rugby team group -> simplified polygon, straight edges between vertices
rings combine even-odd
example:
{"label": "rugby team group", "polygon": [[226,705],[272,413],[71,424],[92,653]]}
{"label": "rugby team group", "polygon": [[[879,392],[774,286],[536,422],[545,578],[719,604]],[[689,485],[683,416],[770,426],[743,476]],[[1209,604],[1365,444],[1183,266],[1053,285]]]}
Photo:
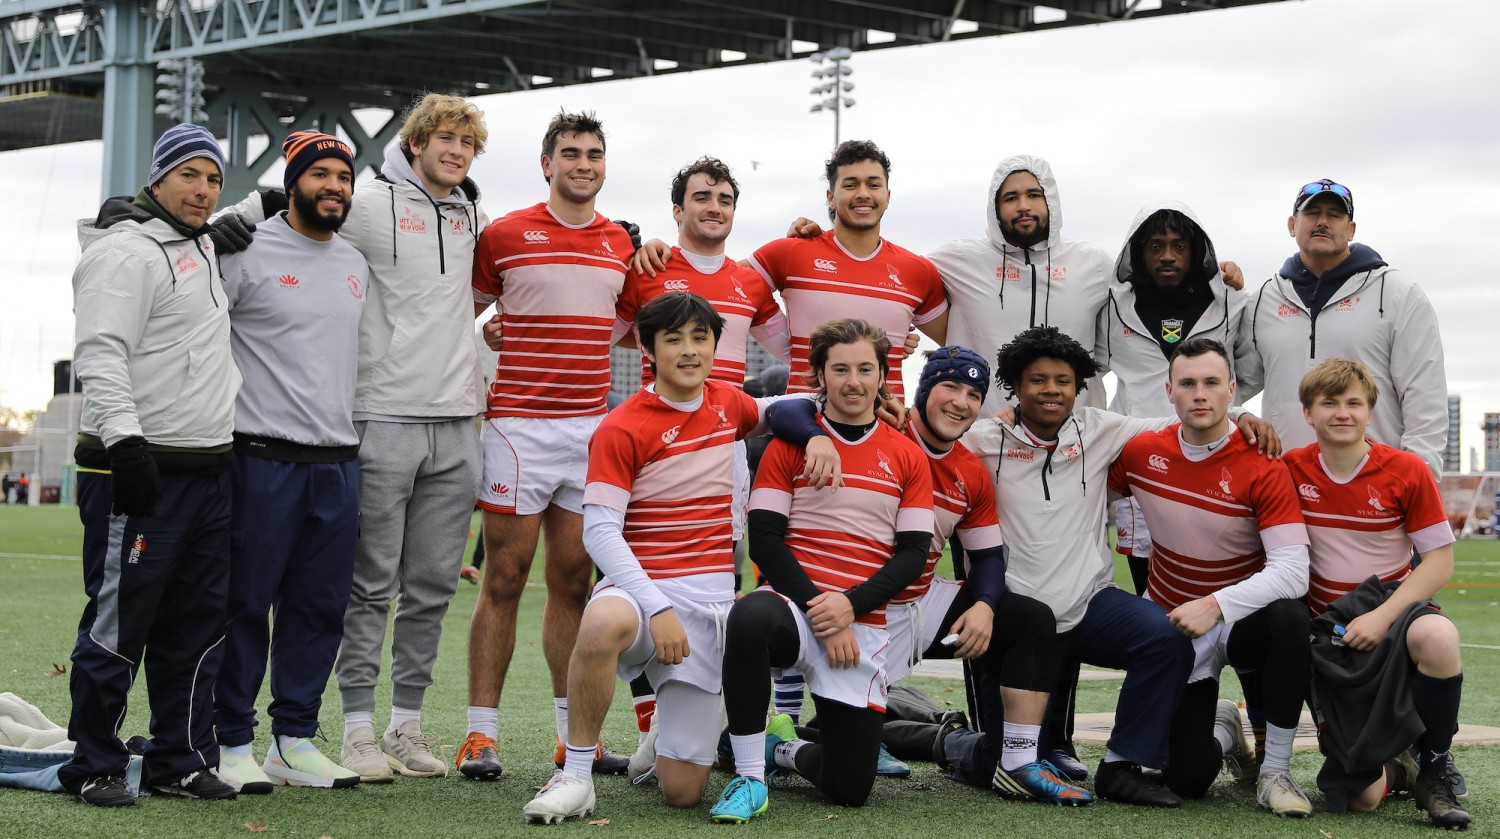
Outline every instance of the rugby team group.
{"label": "rugby team group", "polygon": [[[542,642],[555,703],[557,772],[524,809],[526,821],[552,823],[596,811],[595,773],[653,781],[669,806],[699,807],[716,764],[732,774],[708,816],[739,824],[768,812],[768,778],[793,772],[840,806],[863,806],[877,777],[931,759],[952,779],[1022,801],[1172,807],[1205,796],[1222,771],[1255,785],[1260,806],[1283,817],[1314,811],[1289,762],[1300,714],[1312,707],[1325,760],[1315,782],[1327,812],[1366,811],[1405,791],[1438,827],[1467,827],[1466,783],[1451,755],[1463,681],[1457,628],[1431,599],[1453,573],[1453,541],[1435,480],[1447,431],[1443,356],[1434,310],[1418,285],[1354,238],[1352,191],[1326,178],[1289,191],[1294,253],[1271,279],[1250,285],[1185,204],[1145,206],[1116,255],[1062,236],[1059,191],[1048,161],[1024,154],[1002,160],[991,180],[982,233],[919,256],[882,237],[892,164],[874,142],[844,141],[825,163],[830,231],[805,218],[741,262],[725,255],[740,189],[726,164],[704,156],[670,178],[676,243],[648,242],[594,208],[606,174],[606,132],[593,113],[559,113],[544,130],[539,159],[547,200],[489,221],[468,171],[489,137],[481,111],[465,99],[429,93],[413,103],[377,177],[355,188],[354,151],[336,136],[303,130],[286,137],[284,185],[219,210],[224,153],[206,128],[178,124],[156,141],[147,184],[80,223],[75,366],[85,400],[76,454],[86,596],[71,669],[73,758],[57,772],[61,788],[96,806],[130,806],[140,791],[125,778],[134,751],[153,793],[205,799],[448,775],[449,764],[420,720],[447,608],[464,571],[481,586],[468,633],[468,735],[452,766],[469,780],[501,778],[496,740],[521,599],[539,543],[546,563]],[[1080,662],[1124,671],[1113,731],[1093,779],[1070,742]],[[898,681],[933,656],[967,660],[972,696],[968,713],[941,710]],[[617,755],[598,740],[618,679],[630,682],[641,740],[634,756]],[[745,391],[749,337],[791,367],[787,394],[753,397]],[[617,344],[641,349],[643,388],[610,411],[610,351]],[[337,678],[346,730],[337,762],[313,742],[327,680]],[[128,694],[145,663],[152,737],[120,741]],[[908,405],[899,370],[919,331],[935,341]],[[1138,594],[1116,587],[1107,523],[1110,504]],[[263,762],[255,759],[256,701],[269,668],[271,735]],[[474,507],[482,508],[483,575],[461,568]],[[391,703],[383,730],[374,716],[389,623]],[[1226,664],[1243,684],[1247,720],[1218,690]],[[475,326],[499,360],[485,385]],[[744,547],[761,585],[740,597]],[[1237,406],[1260,392],[1264,420]],[[934,575],[946,549],[956,580]],[[1107,410],[1100,375],[1119,380]]]}

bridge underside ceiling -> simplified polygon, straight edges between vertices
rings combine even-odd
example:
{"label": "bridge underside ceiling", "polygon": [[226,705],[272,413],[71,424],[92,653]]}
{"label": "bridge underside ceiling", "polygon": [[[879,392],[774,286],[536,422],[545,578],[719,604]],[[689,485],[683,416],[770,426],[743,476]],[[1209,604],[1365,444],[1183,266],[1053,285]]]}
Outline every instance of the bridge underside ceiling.
{"label": "bridge underside ceiling", "polygon": [[[349,105],[387,107],[423,89],[469,96],[783,60],[838,45],[861,51],[1251,5],[1279,0],[1054,0],[1048,7],[1019,0],[916,0],[899,4],[848,0],[552,0],[156,0],[144,14],[149,14],[144,61],[189,57],[204,61],[210,101],[218,89],[259,85],[263,90],[287,92],[309,83],[344,90]],[[102,91],[110,22],[97,0],[0,0],[0,150],[101,137]]]}

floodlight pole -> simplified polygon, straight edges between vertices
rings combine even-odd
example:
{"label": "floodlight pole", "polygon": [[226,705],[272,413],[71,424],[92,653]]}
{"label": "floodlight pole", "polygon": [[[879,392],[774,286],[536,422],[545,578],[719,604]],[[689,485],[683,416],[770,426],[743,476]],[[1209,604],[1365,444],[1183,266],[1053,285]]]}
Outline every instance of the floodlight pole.
{"label": "floodlight pole", "polygon": [[853,55],[848,47],[836,47],[828,50],[814,53],[809,57],[813,63],[821,65],[825,62],[831,62],[831,67],[820,67],[812,73],[813,78],[830,80],[812,88],[810,94],[817,96],[825,96],[831,93],[832,97],[823,99],[809,109],[813,113],[830,109],[834,116],[834,147],[838,146],[841,140],[841,111],[856,104],[854,99],[845,95],[854,89],[853,83],[844,79],[854,71],[844,63]]}

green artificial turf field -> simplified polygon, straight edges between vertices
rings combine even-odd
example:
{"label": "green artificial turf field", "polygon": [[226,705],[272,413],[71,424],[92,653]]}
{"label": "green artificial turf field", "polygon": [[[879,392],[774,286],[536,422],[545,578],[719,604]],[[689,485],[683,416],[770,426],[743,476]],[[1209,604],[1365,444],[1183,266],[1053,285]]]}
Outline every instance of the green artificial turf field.
{"label": "green artificial turf field", "polygon": [[[688,811],[667,808],[653,787],[632,788],[622,777],[599,780],[598,826],[576,820],[559,827],[525,826],[519,812],[536,787],[550,777],[553,733],[549,682],[538,639],[543,589],[534,586],[523,601],[518,647],[501,709],[500,751],[506,774],[496,783],[471,782],[456,775],[436,780],[410,779],[344,791],[286,789],[225,803],[145,798],[137,807],[111,811],[90,808],[67,796],[0,789],[0,837],[210,837],[251,835],[247,822],[274,837],[430,837],[439,838],[603,831],[632,837],[733,830],[707,822],[707,809],[728,777],[716,773],[703,806]],[[770,812],[742,830],[825,836],[1012,836],[1297,837],[1339,839],[1424,835],[1432,829],[1408,800],[1391,801],[1375,814],[1356,816],[1317,815],[1306,821],[1282,821],[1255,809],[1253,791],[1223,777],[1206,800],[1189,802],[1181,811],[1152,811],[1104,802],[1076,811],[1000,801],[993,794],[948,782],[929,764],[915,764],[910,780],[879,779],[868,806],[852,810],[829,806],[802,780],[773,791]],[[73,508],[0,506],[0,689],[21,695],[65,726],[70,706],[66,676],[53,675],[54,665],[67,666],[83,601],[80,563],[81,528]],[[1500,541],[1460,542],[1457,574],[1440,600],[1464,633],[1466,676],[1462,722],[1500,725]],[[453,603],[424,714],[424,728],[439,735],[451,760],[465,734],[467,621],[477,588],[463,583]],[[1470,746],[1455,750],[1472,792],[1468,803],[1476,835],[1500,835],[1500,746]],[[627,690],[621,685],[603,739],[620,752],[633,751],[636,733]],[[1078,712],[1111,711],[1118,681],[1083,682]],[[323,707],[324,751],[336,758],[342,729],[337,692],[331,685]],[[942,702],[963,703],[960,683],[922,678],[913,681]],[[124,734],[144,733],[148,721],[143,690],[137,689]],[[1296,776],[1310,789],[1321,758],[1302,752],[1293,763]],[[1080,756],[1096,763],[1103,749],[1084,745]],[[376,720],[381,727],[389,701],[388,681]],[[262,725],[256,754],[263,756],[269,725]],[[1222,693],[1237,698],[1238,685],[1230,678]]]}

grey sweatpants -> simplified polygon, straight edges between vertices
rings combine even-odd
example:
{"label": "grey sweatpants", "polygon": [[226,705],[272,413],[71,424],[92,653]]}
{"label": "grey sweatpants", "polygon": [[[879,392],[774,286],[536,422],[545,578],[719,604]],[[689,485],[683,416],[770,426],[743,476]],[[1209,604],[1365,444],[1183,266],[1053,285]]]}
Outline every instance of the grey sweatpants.
{"label": "grey sweatpants", "polygon": [[344,637],[335,666],[344,713],[373,711],[390,604],[399,595],[392,640],[393,706],[420,710],[425,690],[430,684],[446,611],[456,590],[482,471],[482,454],[474,421],[464,419],[429,423],[360,422],[360,532],[350,598],[344,620]]}

